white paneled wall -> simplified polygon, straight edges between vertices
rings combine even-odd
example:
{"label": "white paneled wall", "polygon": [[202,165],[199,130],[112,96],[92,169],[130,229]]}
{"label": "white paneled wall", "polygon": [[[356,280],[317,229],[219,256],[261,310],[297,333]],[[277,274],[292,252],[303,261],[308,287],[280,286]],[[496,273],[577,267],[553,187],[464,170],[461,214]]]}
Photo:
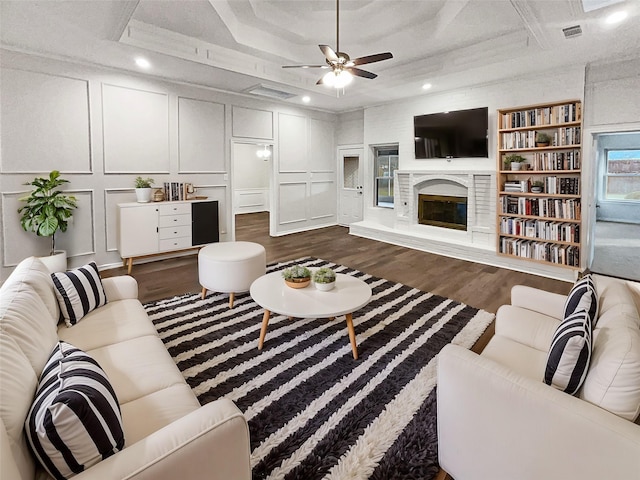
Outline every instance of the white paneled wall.
{"label": "white paneled wall", "polygon": [[179,172],[184,173],[222,173],[226,171],[225,160],[225,105],[212,102],[178,97],[178,134]]}
{"label": "white paneled wall", "polygon": [[2,102],[0,111],[2,130],[2,173],[41,172],[51,170],[51,165],[65,165],[66,172],[87,173],[92,170],[92,158],[90,133],[89,82],[85,79],[39,73],[3,67],[1,74]]}
{"label": "white paneled wall", "polygon": [[[2,217],[1,254],[3,280],[23,257],[48,254],[51,239],[38,237],[21,229],[18,216],[19,200],[30,189],[23,184],[56,168],[70,182],[65,189],[77,195],[79,204],[68,232],[56,234],[57,246],[66,249],[71,267],[94,260],[102,267],[122,264],[116,248],[116,204],[135,201],[134,180],[136,176],[152,177],[157,188],[165,182],[189,182],[196,186],[197,194],[219,202],[220,236],[222,241],[234,239],[232,211],[230,143],[235,137],[257,141],[267,140],[274,145],[273,176],[277,174],[278,152],[285,151],[284,169],[298,169],[302,178],[300,186],[275,197],[282,198],[283,212],[273,212],[273,222],[299,229],[335,223],[336,211],[330,212],[331,202],[325,202],[316,219],[311,218],[311,196],[319,189],[311,187],[309,138],[315,139],[314,158],[325,172],[313,181],[333,181],[335,176],[335,155],[334,128],[336,115],[275,102],[227,94],[193,86],[168,82],[141,75],[130,74],[10,51],[2,50],[0,57],[0,126],[1,130],[0,193]],[[281,131],[288,131],[287,119],[292,119],[292,134],[277,136],[280,113],[285,120]],[[319,151],[325,148],[331,152],[331,159]],[[277,233],[287,233],[284,226]]]}
{"label": "white paneled wall", "polygon": [[164,92],[147,91],[126,86],[106,84],[102,83],[102,123],[105,173],[170,173],[169,144],[169,95]]}

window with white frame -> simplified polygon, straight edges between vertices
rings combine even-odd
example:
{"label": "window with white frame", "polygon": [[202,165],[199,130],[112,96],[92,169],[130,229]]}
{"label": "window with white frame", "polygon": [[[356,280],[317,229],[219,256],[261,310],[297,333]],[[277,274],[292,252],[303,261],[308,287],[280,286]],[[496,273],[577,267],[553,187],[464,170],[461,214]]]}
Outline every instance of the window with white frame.
{"label": "window with white frame", "polygon": [[374,180],[375,196],[375,205],[381,207],[394,208],[394,173],[398,168],[399,159],[397,146],[391,146],[389,147],[379,147],[375,148]]}
{"label": "window with white frame", "polygon": [[636,149],[605,149],[606,159],[606,169],[605,174],[604,197],[607,200],[640,202],[640,150]]}

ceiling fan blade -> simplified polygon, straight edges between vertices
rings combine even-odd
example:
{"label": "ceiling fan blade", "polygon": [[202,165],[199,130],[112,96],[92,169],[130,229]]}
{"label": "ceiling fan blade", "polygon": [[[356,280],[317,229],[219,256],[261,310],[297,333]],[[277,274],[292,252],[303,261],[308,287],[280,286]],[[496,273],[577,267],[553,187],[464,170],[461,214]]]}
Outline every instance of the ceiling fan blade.
{"label": "ceiling fan blade", "polygon": [[316,85],[323,85],[324,83],[324,77],[325,76],[321,77],[320,78],[316,83]]}
{"label": "ceiling fan blade", "polygon": [[330,67],[329,66],[325,64],[323,65],[285,65],[281,67],[284,68],[321,68],[325,69]]}
{"label": "ceiling fan blade", "polygon": [[319,45],[320,50],[322,51],[326,58],[329,62],[337,62],[339,59],[336,53],[330,46],[326,45]]}
{"label": "ceiling fan blade", "polygon": [[393,56],[390,52],[381,53],[362,57],[357,58],[350,61],[348,65],[353,64],[354,66],[368,64],[385,60],[393,58]]}
{"label": "ceiling fan blade", "polygon": [[377,78],[377,74],[360,69],[358,68],[352,67],[350,68],[349,68],[344,69],[352,74],[352,75],[366,78],[371,79]]}

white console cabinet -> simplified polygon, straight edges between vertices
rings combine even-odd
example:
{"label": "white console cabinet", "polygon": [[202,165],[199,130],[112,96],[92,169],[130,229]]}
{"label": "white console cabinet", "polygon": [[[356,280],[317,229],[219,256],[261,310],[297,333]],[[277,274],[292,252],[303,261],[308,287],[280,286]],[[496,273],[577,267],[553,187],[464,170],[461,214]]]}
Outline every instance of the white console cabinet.
{"label": "white console cabinet", "polygon": [[134,258],[162,254],[170,252],[196,248],[200,246],[219,241],[218,208],[218,201],[196,200],[150,203],[125,203],[117,205],[117,248],[130,274]]}

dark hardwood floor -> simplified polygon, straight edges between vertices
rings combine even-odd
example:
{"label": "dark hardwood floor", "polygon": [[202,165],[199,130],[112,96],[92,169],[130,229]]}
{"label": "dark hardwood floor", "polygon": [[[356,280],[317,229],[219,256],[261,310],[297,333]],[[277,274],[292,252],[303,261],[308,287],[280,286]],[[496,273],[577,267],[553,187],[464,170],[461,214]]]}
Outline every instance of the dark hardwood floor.
{"label": "dark hardwood floor", "polygon": [[[236,239],[257,242],[265,246],[268,262],[288,260],[308,256],[317,257],[360,270],[366,273],[437,294],[495,313],[500,305],[509,303],[511,286],[519,284],[527,285],[566,295],[572,287],[570,283],[481,264],[441,256],[349,235],[347,227],[335,226],[278,237],[269,237],[269,213],[236,215]],[[132,276],[139,282],[139,298],[143,303],[181,294],[200,291],[197,272],[197,254],[133,265]],[[473,350],[481,350],[494,332],[491,326]],[[126,274],[126,268],[117,268],[101,272],[104,277]]]}

